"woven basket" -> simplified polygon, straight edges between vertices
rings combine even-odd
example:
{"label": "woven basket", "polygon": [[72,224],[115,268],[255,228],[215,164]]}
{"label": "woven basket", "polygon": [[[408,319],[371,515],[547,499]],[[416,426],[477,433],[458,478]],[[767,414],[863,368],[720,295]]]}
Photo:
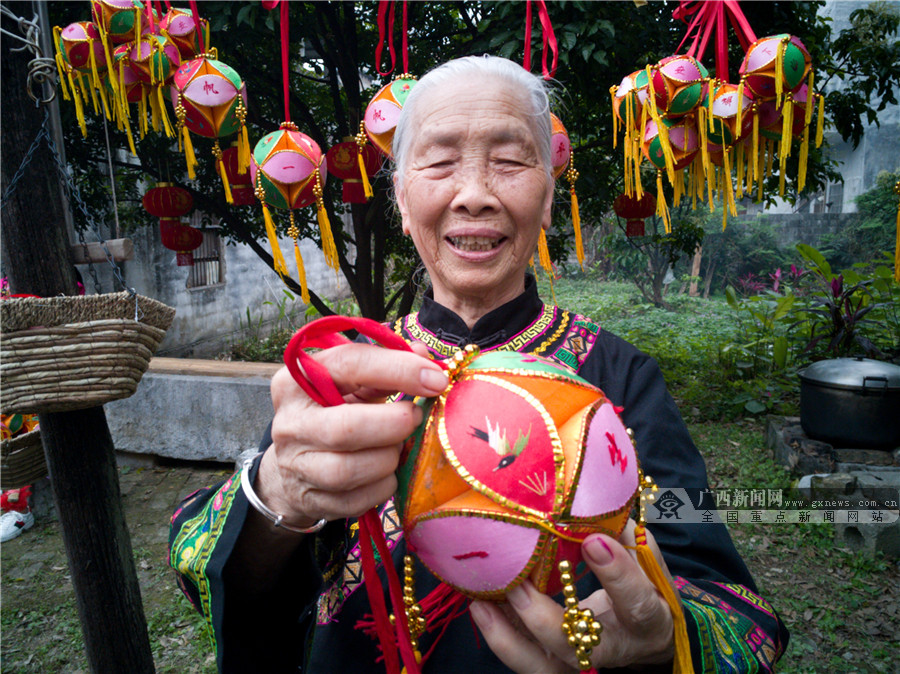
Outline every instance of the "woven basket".
{"label": "woven basket", "polygon": [[175,310],[153,299],[123,292],[112,294],[42,298],[17,298],[0,301],[0,408],[5,413],[38,413],[68,411],[96,406],[132,395],[175,314]]}
{"label": "woven basket", "polygon": [[0,486],[3,490],[19,488],[33,483],[47,475],[48,471],[41,441],[40,430],[34,430],[20,436],[0,442]]}

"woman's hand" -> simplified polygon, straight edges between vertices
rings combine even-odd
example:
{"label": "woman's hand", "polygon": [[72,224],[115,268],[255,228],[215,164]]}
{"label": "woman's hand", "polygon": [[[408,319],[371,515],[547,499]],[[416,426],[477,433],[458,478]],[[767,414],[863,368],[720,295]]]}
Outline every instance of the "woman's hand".
{"label": "woman's hand", "polygon": [[[639,566],[635,555],[622,545],[634,546],[634,521],[630,522],[620,538],[621,543],[608,536],[598,534],[590,536],[583,543],[582,550],[585,560],[604,588],[581,600],[579,607],[592,609],[595,617],[603,626],[600,644],[592,651],[591,662],[596,669],[671,662],[674,654],[673,623],[669,607]],[[472,616],[492,650],[509,667],[520,674],[552,674],[579,670],[574,650],[568,643],[561,627],[564,609],[551,598],[538,592],[529,581],[507,594],[509,610],[504,606],[478,600],[471,605]],[[651,534],[647,531],[647,540],[658,562],[671,582],[671,577]]]}
{"label": "woman's hand", "polygon": [[427,352],[422,345],[414,345],[415,353],[397,351],[365,344],[348,344],[320,351],[314,357],[327,368],[346,402],[355,403],[323,408],[311,400],[294,381],[285,367],[272,379],[271,390],[275,414],[272,426],[272,445],[263,457],[255,485],[256,492],[268,507],[283,516],[285,524],[305,528],[322,518],[330,520],[358,516],[373,506],[385,501],[397,490],[395,475],[402,441],[413,432],[422,419],[422,410],[410,401],[388,405],[363,403],[382,402],[387,395],[399,391],[412,395],[435,396],[447,387],[447,376],[437,364],[427,359]]}

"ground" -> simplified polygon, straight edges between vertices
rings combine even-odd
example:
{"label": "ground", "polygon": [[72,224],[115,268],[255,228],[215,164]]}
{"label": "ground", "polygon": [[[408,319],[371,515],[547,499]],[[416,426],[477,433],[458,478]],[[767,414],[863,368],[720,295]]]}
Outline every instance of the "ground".
{"label": "ground", "polygon": [[[805,525],[743,525],[732,528],[733,537],[765,596],[784,617],[792,632],[790,648],[781,663],[780,672],[900,672],[900,568],[898,561],[852,553],[836,545],[829,527]],[[157,671],[171,674],[213,673],[216,667],[203,626],[175,586],[174,573],[167,566],[167,529],[169,516],[181,498],[195,489],[225,478],[227,471],[181,464],[176,466],[120,469],[120,481]],[[2,546],[2,671],[6,674],[32,672],[70,674],[87,672],[76,608],[58,523],[44,520],[20,537]],[[690,431],[706,456],[712,486],[774,485],[787,479],[766,454],[762,421],[748,419],[737,423],[693,423]]]}

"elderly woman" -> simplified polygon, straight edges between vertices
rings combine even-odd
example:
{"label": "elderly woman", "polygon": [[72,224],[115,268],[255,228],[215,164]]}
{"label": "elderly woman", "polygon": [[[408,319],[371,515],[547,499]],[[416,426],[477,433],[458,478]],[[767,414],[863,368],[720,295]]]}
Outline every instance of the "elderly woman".
{"label": "elderly woman", "polygon": [[[623,420],[634,432],[643,468],[664,487],[706,488],[705,467],[652,359],[582,316],[542,304],[528,270],[541,230],[550,227],[553,183],[550,171],[550,115],[543,81],[506,59],[469,57],[448,63],[423,76],[407,100],[394,140],[396,198],[405,235],[410,235],[433,283],[419,312],[399,319],[393,328],[414,345],[415,353],[401,353],[358,342],[317,353],[350,404],[324,409],[310,400],[283,369],[271,385],[275,415],[260,455],[245,478],[265,507],[283,517],[278,528],[247,501],[238,476],[188,498],[172,519],[172,560],[187,595],[207,618],[215,644],[219,669],[225,672],[383,672],[376,641],[355,626],[370,611],[361,573],[356,517],[378,504],[395,565],[401,565],[405,548],[392,505],[401,443],[421,421],[421,410],[410,401],[379,404],[386,395],[435,396],[447,386],[447,377],[432,359],[450,356],[460,345],[538,353],[571,367],[624,409]],[[757,595],[754,583],[721,524],[651,524],[654,551],[682,601],[695,668],[704,671],[770,671],[786,646],[787,632],[768,603]],[[572,672],[578,663],[561,629],[563,607],[527,582],[508,593],[505,605],[476,601],[440,634],[427,632],[418,639],[426,672]],[[657,665],[672,668],[673,622],[669,608],[624,545],[634,545],[633,524],[619,540],[598,533],[585,539],[582,552],[592,573],[578,584],[579,595],[603,625],[602,640],[591,656],[595,668]],[[416,595],[422,598],[436,587],[437,580],[416,564]]]}

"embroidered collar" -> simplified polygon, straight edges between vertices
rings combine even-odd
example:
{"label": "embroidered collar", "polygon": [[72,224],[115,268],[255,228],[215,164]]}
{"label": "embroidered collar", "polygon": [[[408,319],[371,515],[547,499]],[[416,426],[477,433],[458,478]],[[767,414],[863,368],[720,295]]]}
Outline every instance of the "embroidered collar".
{"label": "embroidered collar", "polygon": [[488,349],[502,344],[523,331],[547,312],[537,292],[537,286],[534,276],[526,275],[524,292],[516,298],[491,311],[477,321],[471,330],[457,314],[436,302],[430,289],[425,294],[421,310],[413,316],[409,324],[416,323],[420,329],[452,348],[474,344],[483,349]]}

